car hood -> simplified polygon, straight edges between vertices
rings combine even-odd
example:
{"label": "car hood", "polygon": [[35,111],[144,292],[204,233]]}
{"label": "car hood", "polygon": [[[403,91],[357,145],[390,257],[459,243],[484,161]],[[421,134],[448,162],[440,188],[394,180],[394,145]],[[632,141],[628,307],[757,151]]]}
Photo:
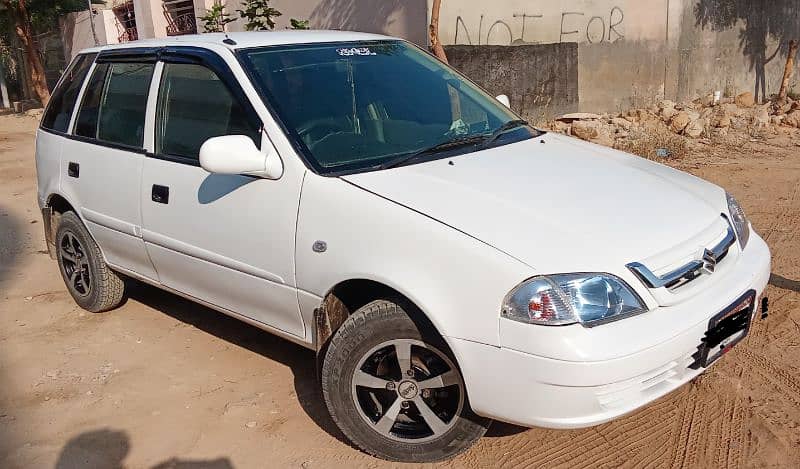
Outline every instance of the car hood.
{"label": "car hood", "polygon": [[574,271],[620,271],[628,262],[641,260],[690,238],[717,220],[724,209],[724,192],[721,188],[690,175],[644,159],[561,135],[548,133],[539,137],[464,155],[385,170],[342,176],[350,183],[437,220],[495,247],[543,273]]}

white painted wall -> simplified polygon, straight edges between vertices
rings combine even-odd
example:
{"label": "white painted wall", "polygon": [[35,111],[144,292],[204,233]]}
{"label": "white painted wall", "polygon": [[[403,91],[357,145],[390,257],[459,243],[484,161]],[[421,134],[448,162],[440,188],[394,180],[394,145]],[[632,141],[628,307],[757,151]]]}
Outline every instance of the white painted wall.
{"label": "white painted wall", "polygon": [[[65,53],[66,60],[69,61],[81,50],[95,45],[94,39],[92,34],[89,14],[88,10],[79,12],[68,13],[61,22],[61,30]],[[113,11],[105,9],[96,9],[96,14],[92,16],[98,41],[98,44],[111,44],[118,43],[118,33],[115,24],[115,17]]]}

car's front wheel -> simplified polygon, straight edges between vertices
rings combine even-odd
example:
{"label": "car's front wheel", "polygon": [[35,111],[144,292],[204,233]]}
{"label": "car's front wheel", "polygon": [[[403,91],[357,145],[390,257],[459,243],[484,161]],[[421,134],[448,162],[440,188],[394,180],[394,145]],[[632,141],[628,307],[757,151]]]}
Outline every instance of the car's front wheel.
{"label": "car's front wheel", "polygon": [[332,338],[324,359],[321,376],[324,399],[333,419],[345,435],[356,445],[368,453],[384,459],[408,462],[430,462],[444,460],[463,452],[485,433],[490,421],[474,414],[469,407],[462,375],[442,340],[434,334],[420,331],[401,306],[394,301],[378,300],[364,306],[348,318]]}

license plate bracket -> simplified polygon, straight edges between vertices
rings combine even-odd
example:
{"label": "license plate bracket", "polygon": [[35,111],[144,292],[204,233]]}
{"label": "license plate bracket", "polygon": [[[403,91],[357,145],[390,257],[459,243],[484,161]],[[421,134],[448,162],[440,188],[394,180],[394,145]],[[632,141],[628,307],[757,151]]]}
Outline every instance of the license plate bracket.
{"label": "license plate bracket", "polygon": [[695,360],[689,368],[695,369],[707,367],[726,353],[735,345],[746,337],[749,332],[756,302],[756,290],[749,290],[729,306],[709,320],[708,328],[694,356]]}

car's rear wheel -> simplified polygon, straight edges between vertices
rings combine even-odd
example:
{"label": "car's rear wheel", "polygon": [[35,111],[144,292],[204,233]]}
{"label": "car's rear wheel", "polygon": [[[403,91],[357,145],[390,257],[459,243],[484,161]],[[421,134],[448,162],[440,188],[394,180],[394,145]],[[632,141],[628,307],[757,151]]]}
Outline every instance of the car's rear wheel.
{"label": "car's rear wheel", "polygon": [[104,261],[101,251],[80,220],[73,212],[67,212],[61,216],[56,236],[56,255],[62,276],[69,292],[78,305],[91,312],[99,312],[111,309],[119,305],[124,297],[124,283],[121,277],[109,268]]}
{"label": "car's rear wheel", "polygon": [[412,462],[432,462],[450,458],[466,450],[486,432],[489,421],[474,414],[469,407],[462,375],[443,341],[433,333],[420,331],[401,306],[392,301],[378,300],[366,305],[349,317],[332,338],[324,359],[321,377],[324,398],[334,421],[353,443],[368,453],[389,460]]}

